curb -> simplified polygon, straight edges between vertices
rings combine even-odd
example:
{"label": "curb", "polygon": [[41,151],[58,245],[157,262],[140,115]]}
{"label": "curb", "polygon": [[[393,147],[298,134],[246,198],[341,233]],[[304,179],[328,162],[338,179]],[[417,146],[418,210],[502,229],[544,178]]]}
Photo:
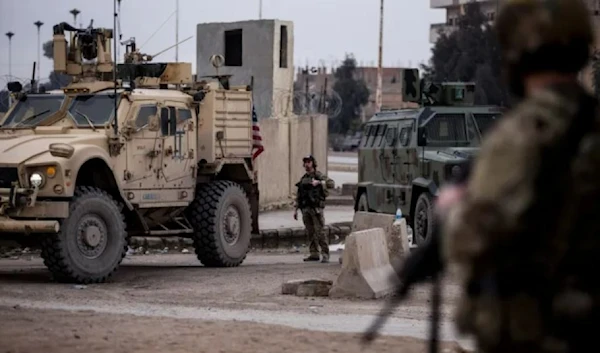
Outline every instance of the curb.
{"label": "curb", "polygon": [[354,206],[354,201],[353,197],[349,196],[331,196],[326,199],[325,204],[328,206]]}
{"label": "curb", "polygon": [[[297,227],[293,228],[284,228],[264,230],[260,231],[260,234],[253,234],[251,240],[251,247],[254,249],[268,249],[289,248],[295,245],[305,244],[307,241],[306,229],[302,227]],[[174,237],[130,237],[129,246],[135,249],[141,247],[145,249],[161,250],[165,248],[173,249],[176,247],[182,248],[189,247],[193,247],[193,243],[192,239],[173,236]],[[352,222],[342,222],[324,226],[324,231],[328,238],[330,244],[337,244],[344,240],[351,232]]]}

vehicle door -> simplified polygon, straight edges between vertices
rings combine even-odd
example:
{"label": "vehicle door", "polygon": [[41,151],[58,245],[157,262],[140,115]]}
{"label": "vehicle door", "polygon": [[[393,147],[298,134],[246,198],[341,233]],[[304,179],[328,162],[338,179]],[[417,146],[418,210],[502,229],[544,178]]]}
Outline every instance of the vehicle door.
{"label": "vehicle door", "polygon": [[395,207],[406,205],[406,196],[412,180],[410,164],[415,163],[414,158],[416,151],[411,146],[414,127],[414,122],[411,118],[410,120],[403,120],[399,122],[397,137],[394,141],[394,184],[396,185],[395,192]]}
{"label": "vehicle door", "polygon": [[[469,142],[467,135],[466,120],[466,115],[463,113],[441,113],[437,112],[433,117],[429,119],[425,126],[427,131],[427,150],[439,150],[438,154],[453,154],[450,151],[452,147],[463,147],[468,146]],[[432,179],[438,187],[443,180],[444,180],[447,172],[442,165],[429,163],[429,167],[423,168],[423,177]]]}
{"label": "vehicle door", "polygon": [[[193,190],[196,178],[195,177],[196,166],[195,157],[195,148],[197,141],[196,121],[193,109],[188,108],[184,102],[167,102],[161,108],[161,132],[163,140],[163,145],[161,171],[161,179],[163,188],[171,190]],[[187,197],[183,197],[181,191],[173,194],[174,201],[180,201],[193,198],[193,193],[187,193]]]}
{"label": "vehicle door", "polygon": [[[129,119],[126,123],[129,133],[130,138],[126,150],[126,169],[124,177],[125,181],[124,190],[148,190],[158,187],[159,181],[157,172],[160,167],[161,136],[158,127],[158,108],[155,102],[140,102],[134,104],[131,109],[133,113],[129,115]],[[151,120],[154,119],[155,128],[151,128]]]}

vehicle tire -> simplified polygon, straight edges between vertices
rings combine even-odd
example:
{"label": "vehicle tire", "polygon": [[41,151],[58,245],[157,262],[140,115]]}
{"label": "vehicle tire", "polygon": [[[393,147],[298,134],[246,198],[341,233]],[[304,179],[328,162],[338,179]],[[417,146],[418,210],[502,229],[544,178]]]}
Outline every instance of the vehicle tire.
{"label": "vehicle tire", "polygon": [[121,205],[106,192],[97,188],[84,186],[76,188],[74,198],[70,204],[69,217],[62,220],[59,234],[49,234],[42,239],[42,256],[45,264],[56,280],[61,282],[90,283],[101,283],[106,281],[118,268],[126,254],[127,248],[127,232]]}
{"label": "vehicle tire", "polygon": [[250,247],[252,224],[250,204],[245,192],[240,185],[230,181],[217,181],[198,187],[195,198],[187,211],[188,218],[194,230],[193,240],[197,257],[202,264],[208,267],[235,267],[241,265],[245,259]]}
{"label": "vehicle tire", "polygon": [[421,246],[428,239],[432,236],[435,225],[435,221],[433,215],[433,196],[428,192],[422,192],[417,201],[415,207],[413,221],[413,240],[417,246]]}
{"label": "vehicle tire", "polygon": [[365,191],[361,193],[357,204],[357,212],[369,212],[368,199],[366,191]]}

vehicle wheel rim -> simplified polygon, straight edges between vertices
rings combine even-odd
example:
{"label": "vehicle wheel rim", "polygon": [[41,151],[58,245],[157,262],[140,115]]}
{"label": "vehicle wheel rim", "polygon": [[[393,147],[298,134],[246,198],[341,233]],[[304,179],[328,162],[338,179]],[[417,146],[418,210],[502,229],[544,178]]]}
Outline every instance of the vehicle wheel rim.
{"label": "vehicle wheel rim", "polygon": [[223,220],[224,238],[228,244],[232,244],[236,243],[239,238],[241,231],[240,216],[239,212],[235,206],[229,206],[225,213]]}
{"label": "vehicle wheel rim", "polygon": [[88,215],[83,217],[77,228],[77,246],[80,251],[86,258],[93,259],[101,255],[106,248],[108,240],[106,223],[99,217],[95,215]]}

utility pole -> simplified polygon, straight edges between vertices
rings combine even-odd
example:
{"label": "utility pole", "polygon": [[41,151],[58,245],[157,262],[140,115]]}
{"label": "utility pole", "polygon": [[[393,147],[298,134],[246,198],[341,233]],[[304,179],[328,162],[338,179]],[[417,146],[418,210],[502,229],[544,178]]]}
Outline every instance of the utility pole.
{"label": "utility pole", "polygon": [[379,40],[379,46],[378,61],[377,78],[376,101],[376,112],[380,112],[382,107],[382,70],[383,62],[382,58],[383,54],[383,29],[384,7],[384,0],[380,0],[380,17]]}
{"label": "utility pole", "polygon": [[44,23],[38,20],[34,24],[37,28],[37,85],[39,86],[40,79],[41,63],[40,50],[41,46],[40,39],[40,29],[41,27]]}
{"label": "utility pole", "polygon": [[262,0],[259,0],[259,19],[262,20],[262,4],[263,4]]}
{"label": "utility pole", "polygon": [[179,0],[176,0],[176,46],[175,57],[175,61],[178,62],[178,57],[179,33]]}
{"label": "utility pole", "polygon": [[80,12],[78,9],[75,8],[70,11],[70,13],[73,15],[74,19],[74,25],[77,29],[78,26],[77,23],[77,17]]}

